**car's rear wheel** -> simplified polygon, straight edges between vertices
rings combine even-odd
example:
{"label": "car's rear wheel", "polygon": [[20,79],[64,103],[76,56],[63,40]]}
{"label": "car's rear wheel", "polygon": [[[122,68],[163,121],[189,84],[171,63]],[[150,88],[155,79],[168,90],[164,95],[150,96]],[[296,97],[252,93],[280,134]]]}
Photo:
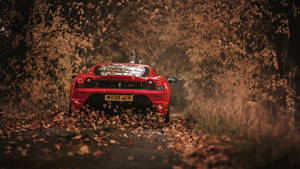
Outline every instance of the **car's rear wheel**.
{"label": "car's rear wheel", "polygon": [[167,124],[170,120],[169,110],[169,106],[168,105],[167,112],[165,117],[165,121]]}
{"label": "car's rear wheel", "polygon": [[71,102],[69,105],[69,116],[73,116],[72,115]]}

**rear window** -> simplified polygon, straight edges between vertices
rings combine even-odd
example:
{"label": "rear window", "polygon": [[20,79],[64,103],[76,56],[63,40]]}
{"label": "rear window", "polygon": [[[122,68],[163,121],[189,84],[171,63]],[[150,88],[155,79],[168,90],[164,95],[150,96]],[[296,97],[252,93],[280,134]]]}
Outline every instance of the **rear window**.
{"label": "rear window", "polygon": [[145,77],[148,75],[149,71],[150,70],[146,67],[141,65],[127,65],[117,64],[113,64],[111,65],[102,65],[95,67],[94,72],[95,75],[98,76],[116,75],[124,75],[140,77]]}

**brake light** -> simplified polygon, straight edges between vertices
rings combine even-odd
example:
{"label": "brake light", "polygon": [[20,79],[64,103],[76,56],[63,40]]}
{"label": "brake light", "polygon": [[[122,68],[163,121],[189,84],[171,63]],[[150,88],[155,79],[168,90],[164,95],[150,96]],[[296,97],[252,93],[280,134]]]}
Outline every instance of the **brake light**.
{"label": "brake light", "polygon": [[87,78],[86,81],[88,83],[89,83],[93,80],[91,78]]}
{"label": "brake light", "polygon": [[150,80],[146,83],[149,85],[153,85],[154,82],[151,80]]}
{"label": "brake light", "polygon": [[162,84],[161,81],[156,81],[156,84],[159,88]]}
{"label": "brake light", "polygon": [[84,78],[82,77],[78,77],[77,80],[78,85],[79,84],[83,84],[84,80]]}

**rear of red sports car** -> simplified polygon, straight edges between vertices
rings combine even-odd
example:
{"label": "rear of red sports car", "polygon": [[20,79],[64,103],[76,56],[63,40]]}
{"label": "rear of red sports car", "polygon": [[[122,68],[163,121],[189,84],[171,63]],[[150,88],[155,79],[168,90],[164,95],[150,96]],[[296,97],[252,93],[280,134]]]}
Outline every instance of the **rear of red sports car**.
{"label": "rear of red sports car", "polygon": [[103,110],[109,113],[115,113],[113,112],[120,108],[146,109],[150,109],[167,116],[169,116],[168,109],[170,94],[170,90],[168,80],[162,76],[158,76],[150,66],[140,64],[120,63],[104,63],[93,66],[87,74],[79,74],[73,79],[70,96],[70,112],[77,112],[87,107],[99,110]]}

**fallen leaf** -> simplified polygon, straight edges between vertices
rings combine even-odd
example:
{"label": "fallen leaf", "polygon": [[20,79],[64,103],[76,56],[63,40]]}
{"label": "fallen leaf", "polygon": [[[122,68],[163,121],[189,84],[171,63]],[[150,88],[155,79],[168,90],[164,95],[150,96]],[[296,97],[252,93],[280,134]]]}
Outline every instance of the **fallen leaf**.
{"label": "fallen leaf", "polygon": [[158,151],[162,151],[163,149],[163,148],[160,144],[157,148]]}
{"label": "fallen leaf", "polygon": [[80,134],[75,136],[71,139],[74,140],[78,140],[82,138],[82,134],[81,136]]}
{"label": "fallen leaf", "polygon": [[167,137],[174,137],[177,133],[177,131],[175,130],[170,130],[169,132],[168,130]]}
{"label": "fallen leaf", "polygon": [[66,130],[68,132],[80,133],[79,132],[81,131],[79,129],[72,125],[72,126],[67,127]]}
{"label": "fallen leaf", "polygon": [[32,137],[33,139],[37,138],[38,135],[37,134],[33,134]]}
{"label": "fallen leaf", "polygon": [[21,154],[21,156],[26,156],[27,154],[27,152],[26,151],[22,151]]}
{"label": "fallen leaf", "polygon": [[104,131],[100,131],[99,134],[100,136],[104,135]]}
{"label": "fallen leaf", "polygon": [[110,140],[111,145],[112,144],[116,144],[118,142],[115,140]]}
{"label": "fallen leaf", "polygon": [[61,149],[60,145],[58,144],[56,144],[54,145],[57,150],[60,151]]}
{"label": "fallen leaf", "polygon": [[45,148],[41,150],[43,151],[41,152],[47,153],[51,152],[51,150],[47,148]]}
{"label": "fallen leaf", "polygon": [[97,129],[95,123],[91,123],[93,129],[96,130]]}
{"label": "fallen leaf", "polygon": [[74,156],[74,153],[72,152],[68,152],[67,155],[70,156]]}
{"label": "fallen leaf", "polygon": [[87,5],[88,10],[89,9],[93,7],[93,5],[90,1]]}
{"label": "fallen leaf", "polygon": [[48,131],[47,133],[46,131],[46,135],[49,136],[52,134]]}
{"label": "fallen leaf", "polygon": [[98,156],[102,154],[103,153],[99,150],[97,150],[94,152],[93,153],[94,156]]}
{"label": "fallen leaf", "polygon": [[21,147],[19,146],[18,145],[17,149],[21,154],[21,156],[26,156],[27,155],[27,151]]}
{"label": "fallen leaf", "polygon": [[133,144],[132,140],[129,139],[127,143],[127,144],[131,146],[132,144],[133,146]]}
{"label": "fallen leaf", "polygon": [[82,155],[90,153],[89,148],[87,145],[82,145],[79,150],[78,154]]}
{"label": "fallen leaf", "polygon": [[30,148],[30,144],[25,144],[25,146],[28,150]]}
{"label": "fallen leaf", "polygon": [[181,166],[176,166],[176,165],[171,168],[173,169],[183,169],[183,167]]}
{"label": "fallen leaf", "polygon": [[132,156],[128,156],[128,160],[133,160],[135,158]]}
{"label": "fallen leaf", "polygon": [[24,140],[22,136],[17,136],[17,138],[19,141],[23,141]]}
{"label": "fallen leaf", "polygon": [[212,137],[214,138],[209,139],[207,143],[212,144],[220,144],[221,143],[220,140],[219,141],[216,137]]}

